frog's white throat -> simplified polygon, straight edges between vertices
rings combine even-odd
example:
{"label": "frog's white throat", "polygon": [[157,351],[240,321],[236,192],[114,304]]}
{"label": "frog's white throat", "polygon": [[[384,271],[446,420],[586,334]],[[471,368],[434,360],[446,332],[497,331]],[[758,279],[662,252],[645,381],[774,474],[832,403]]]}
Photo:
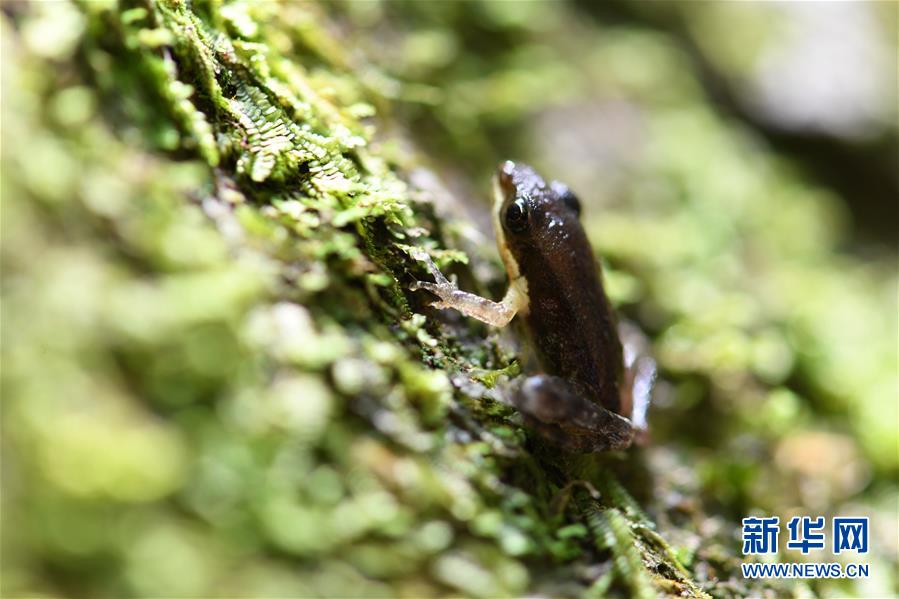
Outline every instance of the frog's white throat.
{"label": "frog's white throat", "polygon": [[494,232],[497,244],[498,251],[506,269],[510,283],[521,276],[518,263],[507,244],[504,229],[502,225],[500,213],[505,202],[505,197],[499,182],[498,177],[493,177],[493,208],[492,212]]}
{"label": "frog's white throat", "polygon": [[521,274],[518,262],[508,246],[501,220],[501,211],[505,201],[505,197],[497,177],[493,177],[493,187],[494,203],[492,212],[494,232],[499,253],[505,267],[509,281],[509,287],[505,297],[503,303],[513,308],[517,312],[527,313],[529,304],[528,287],[527,280]]}

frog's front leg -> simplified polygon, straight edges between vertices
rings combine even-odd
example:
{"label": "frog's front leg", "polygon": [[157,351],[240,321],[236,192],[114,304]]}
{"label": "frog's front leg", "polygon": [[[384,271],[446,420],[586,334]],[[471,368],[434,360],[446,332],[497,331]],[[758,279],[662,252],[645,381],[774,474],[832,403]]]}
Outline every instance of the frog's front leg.
{"label": "frog's front leg", "polygon": [[625,449],[632,443],[635,431],[629,420],[604,408],[588,399],[586,393],[579,385],[556,376],[542,374],[529,377],[511,394],[512,402],[525,418],[527,424],[553,443],[572,453],[586,453]]}
{"label": "frog's front leg", "polygon": [[414,289],[425,289],[440,298],[439,302],[434,302],[432,306],[442,309],[452,308],[470,317],[475,318],[493,326],[502,327],[508,324],[517,313],[527,309],[527,298],[526,281],[522,278],[512,282],[502,302],[496,302],[461,290],[441,273],[428,254],[416,249],[412,254],[413,258],[424,263],[428,270],[435,279],[435,283],[417,281],[410,287]]}

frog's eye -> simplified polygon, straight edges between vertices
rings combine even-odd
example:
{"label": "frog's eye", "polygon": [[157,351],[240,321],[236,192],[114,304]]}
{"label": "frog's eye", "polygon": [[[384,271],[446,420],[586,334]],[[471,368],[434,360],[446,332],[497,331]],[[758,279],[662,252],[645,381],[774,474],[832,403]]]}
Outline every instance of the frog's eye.
{"label": "frog's eye", "polygon": [[528,227],[528,210],[526,200],[522,198],[518,198],[507,207],[504,220],[507,229],[512,232],[520,234],[526,231]]}
{"label": "frog's eye", "polygon": [[581,204],[577,196],[565,184],[558,181],[552,181],[550,187],[555,197],[571,210],[579,217],[581,212]]}
{"label": "frog's eye", "polygon": [[567,206],[578,216],[580,216],[581,210],[581,204],[577,196],[571,191],[566,189],[564,193],[561,198],[562,202]]}

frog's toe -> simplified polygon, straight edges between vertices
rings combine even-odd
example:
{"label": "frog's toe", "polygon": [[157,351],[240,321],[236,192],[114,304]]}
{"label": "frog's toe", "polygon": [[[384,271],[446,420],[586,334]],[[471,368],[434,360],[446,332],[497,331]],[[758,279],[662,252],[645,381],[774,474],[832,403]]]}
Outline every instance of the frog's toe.
{"label": "frog's toe", "polygon": [[409,289],[414,291],[421,290],[425,290],[433,292],[434,284],[429,282],[415,280],[410,284]]}
{"label": "frog's toe", "polygon": [[414,248],[409,252],[413,259],[424,264],[427,270],[435,279],[438,284],[446,285],[450,283],[436,265],[428,253],[418,248]]}
{"label": "frog's toe", "polygon": [[454,289],[445,285],[423,281],[416,281],[414,284],[413,290],[425,290],[441,299],[439,301],[431,302],[430,305],[440,309],[453,307],[452,304],[447,303],[448,298],[450,298]]}

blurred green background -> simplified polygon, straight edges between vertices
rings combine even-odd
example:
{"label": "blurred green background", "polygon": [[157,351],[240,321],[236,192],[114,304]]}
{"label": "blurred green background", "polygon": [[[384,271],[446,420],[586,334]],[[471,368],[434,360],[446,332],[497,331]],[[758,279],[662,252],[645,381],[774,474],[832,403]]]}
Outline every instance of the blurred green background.
{"label": "blurred green background", "polygon": [[[2,3],[2,596],[7,597],[302,597],[711,594],[717,596],[895,596],[899,459],[897,388],[897,5],[892,3],[406,2],[270,3],[166,0],[160,2]],[[469,288],[499,296],[505,285],[488,222],[489,177],[501,159],[522,159],[576,190],[615,305],[650,336],[662,373],[651,415],[652,443],[645,449],[575,461],[535,445],[489,383],[516,355],[508,337],[425,307],[406,287],[423,274],[402,248],[424,245]],[[739,521],[748,515],[870,516],[872,538],[869,579],[780,582],[742,580]],[[601,511],[585,508],[578,479],[599,488]],[[784,561],[830,561],[835,556],[782,553]]]}

